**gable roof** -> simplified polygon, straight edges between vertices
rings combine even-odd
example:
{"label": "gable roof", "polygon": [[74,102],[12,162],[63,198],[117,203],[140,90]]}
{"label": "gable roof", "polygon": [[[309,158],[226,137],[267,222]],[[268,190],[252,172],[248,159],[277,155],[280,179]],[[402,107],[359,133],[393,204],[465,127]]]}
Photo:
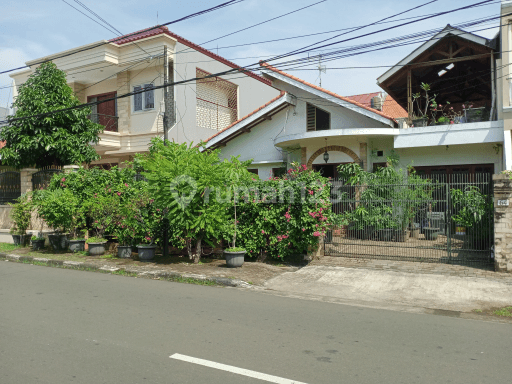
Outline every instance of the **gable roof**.
{"label": "gable roof", "polygon": [[240,66],[196,44],[172,32],[165,26],[161,26],[156,28],[154,27],[148,28],[109,40],[112,43],[118,45],[122,45],[162,34],[169,36],[186,46],[202,53],[234,69],[240,69],[240,71],[249,76],[270,86],[272,84],[269,80],[250,71],[242,69]]}
{"label": "gable roof", "polygon": [[[406,110],[396,102],[396,100],[388,94],[383,101],[383,105],[382,112],[387,115],[395,119],[408,117],[408,114]],[[373,98],[382,94],[382,92],[372,92],[374,93],[361,94],[359,95],[347,96],[347,98],[355,101],[366,106],[372,107],[371,101]]]}
{"label": "gable roof", "polygon": [[467,31],[453,27],[448,23],[445,28],[436,34],[427,41],[413,51],[393,67],[388,70],[377,79],[377,84],[381,84],[387,80],[405,66],[415,60],[419,56],[439,42],[442,39],[450,35],[465,39],[479,45],[494,49],[491,46],[492,41]]}
{"label": "gable roof", "polygon": [[[286,79],[292,80],[291,84],[294,85],[293,82],[298,82],[313,90],[319,91],[338,100],[344,102],[339,104],[360,113],[362,113],[374,119],[393,125],[397,123],[394,118],[380,111],[374,109],[349,98],[341,96],[333,92],[320,87],[284,72],[274,67],[263,61],[260,61],[260,66],[276,74],[281,75],[278,79],[286,81]],[[388,120],[387,122],[383,121],[382,117]]]}
{"label": "gable roof", "polygon": [[223,141],[228,141],[237,135],[242,128],[250,129],[247,127],[256,125],[267,117],[276,113],[291,103],[291,96],[282,90],[279,95],[257,109],[214,134],[205,141],[206,144],[205,149],[219,144]]}

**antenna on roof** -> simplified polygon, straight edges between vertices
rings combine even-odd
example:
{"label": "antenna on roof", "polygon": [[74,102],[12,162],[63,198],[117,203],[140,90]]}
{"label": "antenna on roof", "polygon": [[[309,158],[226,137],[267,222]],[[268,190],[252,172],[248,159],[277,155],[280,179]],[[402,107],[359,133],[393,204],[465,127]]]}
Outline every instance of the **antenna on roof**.
{"label": "antenna on roof", "polygon": [[[319,77],[318,75],[319,82],[319,86],[322,87],[322,79],[321,77],[322,73],[326,73],[326,66],[324,65],[322,65],[322,56],[321,54],[317,56],[318,58],[318,64],[317,69],[319,72]],[[316,57],[309,57],[309,52],[308,55],[308,61],[312,61],[316,60]]]}

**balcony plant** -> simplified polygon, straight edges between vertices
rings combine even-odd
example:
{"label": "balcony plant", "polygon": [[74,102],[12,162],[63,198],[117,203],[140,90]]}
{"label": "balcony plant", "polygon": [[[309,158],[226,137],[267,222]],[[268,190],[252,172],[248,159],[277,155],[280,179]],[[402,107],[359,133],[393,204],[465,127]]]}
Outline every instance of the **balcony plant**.
{"label": "balcony plant", "polygon": [[463,103],[463,107],[465,119],[467,123],[469,123],[485,121],[488,117],[487,109],[484,107],[474,108],[472,104],[468,103],[464,104]]}
{"label": "balcony plant", "polygon": [[26,231],[29,227],[31,223],[32,213],[33,209],[33,205],[29,195],[25,194],[17,198],[14,204],[8,203],[12,208],[10,213],[10,217],[12,221],[10,232],[12,235],[14,245],[21,245],[23,246],[27,244],[29,238],[26,234]]}
{"label": "balcony plant", "polygon": [[428,125],[428,110],[430,105],[435,101],[436,95],[432,96],[428,95],[431,90],[430,85],[426,83],[422,83],[420,87],[421,91],[417,93],[412,95],[413,101],[413,106],[416,105],[416,108],[413,112],[412,127],[423,127]]}

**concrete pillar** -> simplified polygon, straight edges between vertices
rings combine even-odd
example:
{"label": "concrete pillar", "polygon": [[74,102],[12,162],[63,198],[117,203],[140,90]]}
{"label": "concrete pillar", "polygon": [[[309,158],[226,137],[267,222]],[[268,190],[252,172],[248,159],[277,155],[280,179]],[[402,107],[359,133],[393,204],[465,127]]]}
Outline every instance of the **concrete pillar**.
{"label": "concrete pillar", "polygon": [[[131,104],[132,97],[125,97],[127,98],[118,99],[117,102],[118,128],[118,132],[126,134],[130,133],[130,126]],[[127,70],[127,72],[122,72],[117,75],[117,94],[123,94],[131,92],[130,79],[130,74]]]}
{"label": "concrete pillar", "polygon": [[81,168],[77,165],[67,165],[63,167],[64,174],[65,173],[70,173],[78,171],[79,168]]}
{"label": "concrete pillar", "polygon": [[511,170],[512,168],[512,144],[511,131],[509,130],[505,130],[504,133],[503,155],[503,170]]}
{"label": "concrete pillar", "polygon": [[496,271],[512,273],[512,182],[507,174],[500,174],[498,175],[493,175],[494,189],[494,236],[495,240],[494,251],[494,263]]}
{"label": "concrete pillar", "polygon": [[307,148],[305,147],[301,147],[301,165],[303,164],[307,164]]}
{"label": "concrete pillar", "polygon": [[28,193],[26,192],[32,191],[32,175],[39,170],[32,168],[24,168],[20,170],[21,188],[21,194]]}
{"label": "concrete pillar", "polygon": [[360,150],[359,157],[363,163],[362,166],[363,170],[366,171],[367,171],[368,166],[367,155],[367,144],[366,142],[364,143],[360,143]]}

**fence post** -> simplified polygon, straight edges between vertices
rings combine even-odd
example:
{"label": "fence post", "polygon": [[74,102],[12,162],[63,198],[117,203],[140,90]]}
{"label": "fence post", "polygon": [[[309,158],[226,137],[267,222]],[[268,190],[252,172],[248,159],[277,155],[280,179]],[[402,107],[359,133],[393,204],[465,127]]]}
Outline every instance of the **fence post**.
{"label": "fence post", "polygon": [[32,168],[22,168],[20,172],[20,174],[21,194],[28,193],[26,192],[32,191],[32,175],[39,170]]}
{"label": "fence post", "polygon": [[79,168],[81,168],[77,165],[67,165],[63,167],[63,172],[66,174],[78,171]]}
{"label": "fence post", "polygon": [[512,180],[510,180],[508,175],[502,174],[497,175],[493,175],[494,191],[494,222],[495,240],[494,259],[495,271],[506,272],[512,273],[512,204],[510,203],[512,199]]}

